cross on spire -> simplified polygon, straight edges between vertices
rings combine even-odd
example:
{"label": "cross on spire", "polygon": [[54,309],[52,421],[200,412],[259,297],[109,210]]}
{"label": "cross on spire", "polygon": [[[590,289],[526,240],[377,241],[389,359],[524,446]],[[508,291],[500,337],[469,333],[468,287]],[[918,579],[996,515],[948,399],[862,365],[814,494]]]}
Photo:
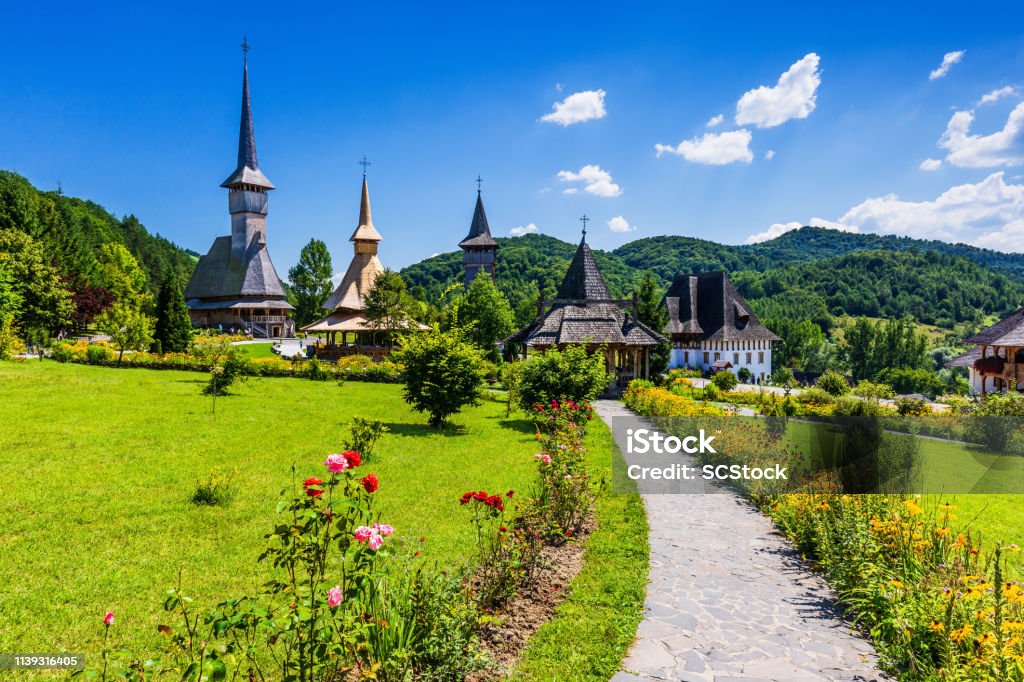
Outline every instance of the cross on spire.
{"label": "cross on spire", "polygon": [[582,231],[583,237],[585,238],[587,230],[587,224],[591,219],[584,215],[579,219],[583,226]]}
{"label": "cross on spire", "polygon": [[481,191],[481,186],[483,181],[480,175],[478,173],[478,177],[476,178],[476,182],[478,186],[478,195]]}
{"label": "cross on spire", "polygon": [[367,159],[365,154],[362,159],[358,162],[363,168],[363,176],[365,177],[367,173],[367,169],[371,164]]}
{"label": "cross on spire", "polygon": [[243,39],[243,43],[241,44],[241,48],[243,52],[243,58],[244,62],[247,62],[247,53],[250,49],[250,46],[247,41],[247,38],[244,34]]}

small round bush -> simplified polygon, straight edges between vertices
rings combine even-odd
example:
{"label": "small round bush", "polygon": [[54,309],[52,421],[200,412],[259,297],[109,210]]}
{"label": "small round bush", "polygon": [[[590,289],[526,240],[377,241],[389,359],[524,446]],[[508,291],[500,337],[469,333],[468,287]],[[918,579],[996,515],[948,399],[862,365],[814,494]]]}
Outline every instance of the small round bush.
{"label": "small round bush", "polygon": [[814,387],[803,391],[798,395],[796,399],[799,404],[820,406],[833,404],[836,400],[835,396],[818,387]]}
{"label": "small round bush", "polygon": [[738,385],[739,381],[737,377],[732,373],[726,370],[722,370],[715,373],[711,379],[715,386],[723,392],[732,390]]}
{"label": "small round bush", "polygon": [[838,397],[845,395],[850,392],[850,387],[845,378],[840,374],[833,370],[828,370],[821,375],[815,385],[833,396]]}

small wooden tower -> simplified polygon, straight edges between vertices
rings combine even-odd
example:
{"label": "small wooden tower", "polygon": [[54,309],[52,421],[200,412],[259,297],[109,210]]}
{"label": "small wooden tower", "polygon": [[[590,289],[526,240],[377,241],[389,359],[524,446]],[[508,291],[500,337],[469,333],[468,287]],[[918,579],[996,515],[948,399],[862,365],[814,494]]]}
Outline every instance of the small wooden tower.
{"label": "small wooden tower", "polygon": [[494,279],[496,268],[496,253],[499,248],[499,244],[491,235],[482,200],[480,185],[481,181],[478,177],[478,195],[469,233],[459,244],[464,253],[465,285],[467,290],[480,271],[485,271]]}

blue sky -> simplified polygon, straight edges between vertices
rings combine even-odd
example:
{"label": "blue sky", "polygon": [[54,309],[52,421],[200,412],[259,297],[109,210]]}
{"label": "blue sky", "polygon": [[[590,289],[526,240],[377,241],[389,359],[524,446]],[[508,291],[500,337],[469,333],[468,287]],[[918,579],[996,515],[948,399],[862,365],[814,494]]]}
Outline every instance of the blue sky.
{"label": "blue sky", "polygon": [[235,167],[243,33],[250,41],[250,80],[261,169],[279,188],[271,194],[267,241],[282,277],[310,237],[325,239],[340,271],[352,253],[347,239],[357,222],[361,155],[369,156],[371,196],[384,264],[397,268],[455,247],[469,226],[478,172],[493,234],[529,227],[569,241],[578,240],[580,214],[593,218],[587,239],[605,250],[648,235],[680,234],[733,243],[765,238],[799,223],[963,241],[1024,252],[1024,8],[977,11],[954,5],[829,7],[829,3],[700,5],[594,3],[350,4],[282,13],[280,4],[164,6],[110,3],[7,4],[0,36],[0,168],[17,170],[38,186],[92,199],[117,214],[135,213],[148,228],[200,253],[229,228],[226,191],[217,186]]}

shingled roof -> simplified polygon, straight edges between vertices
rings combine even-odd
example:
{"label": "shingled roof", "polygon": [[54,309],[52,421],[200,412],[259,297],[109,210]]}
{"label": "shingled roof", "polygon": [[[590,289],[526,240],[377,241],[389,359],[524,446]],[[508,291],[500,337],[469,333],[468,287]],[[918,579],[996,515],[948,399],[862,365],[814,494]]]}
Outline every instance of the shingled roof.
{"label": "shingled roof", "polygon": [[383,239],[373,225],[367,180],[364,174],[362,185],[359,219],[359,223],[349,240],[355,243],[353,257],[347,270],[338,286],[322,306],[326,310],[342,310],[359,311],[365,309],[364,300],[371,288],[377,276],[385,270],[377,255],[378,243]]}
{"label": "shingled roof", "polygon": [[1024,346],[1024,306],[1013,313],[991,326],[968,338],[965,343],[981,345],[1014,346]]}
{"label": "shingled roof", "polygon": [[491,235],[480,192],[479,189],[473,217],[468,235],[459,243],[459,247],[474,247],[476,248],[487,247],[499,248],[499,244]]}
{"label": "shingled roof", "polygon": [[586,299],[610,299],[611,295],[597,265],[592,252],[584,237],[577,249],[566,274],[557,292],[557,298],[573,300]]}
{"label": "shingled roof", "polygon": [[670,335],[692,335],[692,340],[700,341],[709,340],[716,341],[779,340],[778,336],[762,325],[726,274],[722,271],[678,276],[668,290],[663,300],[669,312],[669,321],[663,332]]}
{"label": "shingled roof", "polygon": [[243,70],[243,87],[237,164],[236,168],[232,173],[220,186],[226,188],[243,184],[257,186],[268,190],[276,188],[259,169],[249,93],[247,63]]}
{"label": "shingled roof", "polygon": [[185,300],[236,297],[281,298],[271,307],[292,309],[283,299],[286,295],[282,284],[277,275],[264,244],[255,237],[241,257],[232,258],[231,236],[223,236],[215,239],[208,253],[200,258],[184,292]]}
{"label": "shingled roof", "polygon": [[668,340],[636,319],[622,307],[622,303],[612,299],[591,251],[584,238],[580,244],[558,291],[558,297],[547,312],[506,339],[504,343],[524,343],[537,346],[546,346],[573,343],[590,343],[633,346],[653,346]]}

